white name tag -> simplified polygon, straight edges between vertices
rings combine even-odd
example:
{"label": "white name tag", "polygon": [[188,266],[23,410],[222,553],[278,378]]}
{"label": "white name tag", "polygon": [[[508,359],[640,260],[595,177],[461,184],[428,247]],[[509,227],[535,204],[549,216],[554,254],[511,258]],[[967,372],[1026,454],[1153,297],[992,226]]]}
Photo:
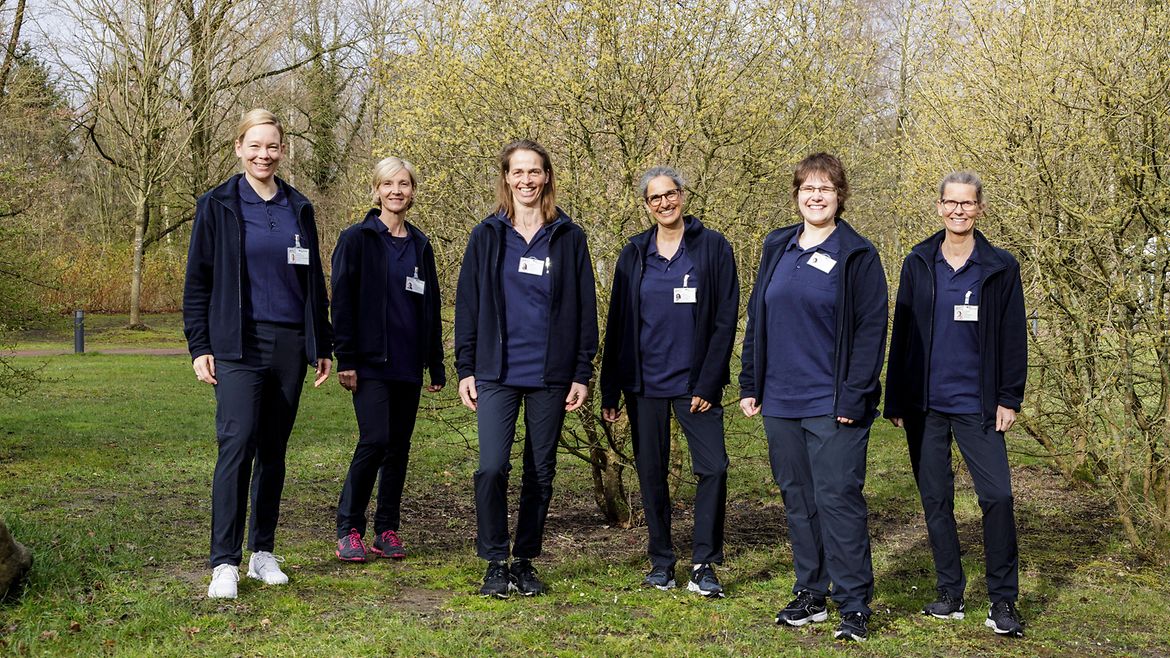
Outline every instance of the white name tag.
{"label": "white name tag", "polygon": [[974,322],[978,321],[978,305],[962,304],[954,305],[954,321],[967,322]]}
{"label": "white name tag", "polygon": [[812,255],[807,264],[827,274],[834,268],[837,263],[835,260],[823,252],[817,252]]}
{"label": "white name tag", "polygon": [[676,304],[692,304],[696,303],[696,288],[687,287],[673,288],[673,302]]}
{"label": "white name tag", "polygon": [[310,257],[308,248],[294,247],[290,247],[287,249],[288,257],[288,264],[293,265],[309,265],[309,259]]}
{"label": "white name tag", "polygon": [[538,276],[542,276],[545,268],[545,261],[536,258],[526,257],[521,257],[519,264],[518,272]]}
{"label": "white name tag", "polygon": [[405,289],[410,292],[422,295],[425,290],[425,282],[417,277],[411,276],[406,277],[406,284]]}

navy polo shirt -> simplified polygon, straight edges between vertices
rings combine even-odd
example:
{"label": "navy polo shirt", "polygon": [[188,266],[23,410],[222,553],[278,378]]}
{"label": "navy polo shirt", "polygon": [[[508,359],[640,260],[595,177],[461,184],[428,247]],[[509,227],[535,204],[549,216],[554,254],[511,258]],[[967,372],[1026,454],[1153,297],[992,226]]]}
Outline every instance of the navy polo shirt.
{"label": "navy polo shirt", "polygon": [[[544,369],[549,337],[549,316],[551,300],[551,282],[549,252],[549,238],[553,224],[541,226],[530,243],[504,218],[505,226],[503,270],[502,274],[504,325],[503,371],[501,384],[518,387],[539,387],[544,385]],[[518,271],[522,258],[532,258],[544,264],[542,273],[538,275]]]}
{"label": "navy polo shirt", "polygon": [[[387,360],[382,363],[362,363],[356,368],[359,379],[365,378],[422,384],[423,356],[419,348],[421,340],[420,329],[423,310],[423,295],[405,290],[407,277],[418,277],[418,262],[416,246],[409,232],[404,238],[393,237],[385,225],[379,222],[387,263],[385,277],[386,348]],[[366,312],[377,312],[376,308]]]}
{"label": "navy polo shirt", "polygon": [[965,304],[978,305],[982,280],[982,269],[973,250],[966,263],[957,270],[953,269],[942,255],[941,246],[934,260],[935,298],[928,387],[928,407],[940,412],[958,414],[976,414],[982,412],[980,393],[980,367],[978,322],[954,320],[954,306]]}
{"label": "navy polo shirt", "polygon": [[[764,306],[766,329],[766,344],[762,412],[765,416],[785,418],[805,418],[832,414],[835,394],[834,361],[836,338],[835,320],[840,271],[844,268],[840,261],[839,242],[836,230],[819,245],[804,250],[798,243],[803,227],[790,239],[775,267],[765,289]],[[827,273],[808,263],[817,252],[837,262]]]}
{"label": "navy polo shirt", "polygon": [[699,284],[693,263],[682,243],[672,258],[666,259],[657,252],[656,231],[650,241],[640,286],[640,343],[643,395],[652,398],[673,398],[689,395],[688,380],[693,359],[696,303],[674,303],[674,289],[684,287],[697,288]]}
{"label": "navy polo shirt", "polygon": [[305,316],[305,289],[302,279],[306,276],[308,265],[289,265],[287,248],[295,246],[295,236],[300,233],[298,223],[287,196],[278,186],[276,196],[266,202],[252,188],[245,177],[240,177],[238,185],[238,193],[242,216],[243,243],[244,297],[241,301],[244,317],[253,321],[303,325]]}

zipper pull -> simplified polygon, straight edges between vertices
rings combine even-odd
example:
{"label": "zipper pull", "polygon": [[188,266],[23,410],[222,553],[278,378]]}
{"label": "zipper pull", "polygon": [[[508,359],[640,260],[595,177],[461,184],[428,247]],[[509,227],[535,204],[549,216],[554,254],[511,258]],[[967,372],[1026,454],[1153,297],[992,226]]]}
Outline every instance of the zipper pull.
{"label": "zipper pull", "polygon": [[545,262],[545,268],[546,272],[551,270],[551,261],[550,257],[546,257]]}
{"label": "zipper pull", "polygon": [[971,292],[970,290],[966,292],[964,300],[964,305],[969,305],[971,296],[972,296],[972,290]]}
{"label": "zipper pull", "polygon": [[687,288],[688,286],[689,274],[685,274],[684,277],[683,284],[683,288]]}
{"label": "zipper pull", "polygon": [[418,279],[419,269],[416,265],[416,267],[414,267],[414,278]]}
{"label": "zipper pull", "polygon": [[299,239],[299,234],[295,234],[294,237],[295,244],[295,248],[300,249],[301,245]]}

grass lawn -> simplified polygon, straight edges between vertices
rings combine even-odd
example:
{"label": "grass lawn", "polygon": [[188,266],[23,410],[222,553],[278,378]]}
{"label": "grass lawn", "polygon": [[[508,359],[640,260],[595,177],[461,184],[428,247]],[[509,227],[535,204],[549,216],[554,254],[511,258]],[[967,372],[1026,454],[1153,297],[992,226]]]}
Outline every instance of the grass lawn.
{"label": "grass lawn", "polygon": [[[416,432],[404,507],[403,537],[411,554],[406,561],[345,565],[333,559],[335,505],[357,434],[348,395],[333,380],[321,390],[306,389],[291,447],[277,550],[292,581],[282,588],[242,579],[237,602],[206,599],[210,480],[215,459],[212,391],[194,380],[187,357],[106,355],[16,359],[25,365],[43,361],[50,381],[18,401],[0,400],[0,512],[17,538],[34,550],[36,563],[22,598],[0,605],[0,654],[82,656],[368,656],[555,655],[766,656],[781,655],[968,656],[1169,656],[1170,569],[1134,562],[1121,542],[1108,504],[1089,491],[1067,489],[1027,452],[1032,446],[1012,442],[1021,548],[1021,611],[1028,623],[1026,639],[1002,640],[982,626],[986,608],[978,507],[964,473],[957,508],[969,582],[967,620],[943,623],[918,614],[933,595],[933,573],[923,524],[901,437],[885,423],[878,424],[870,443],[868,488],[877,588],[869,643],[846,647],[831,640],[836,620],[802,629],[776,627],[772,615],[789,600],[793,576],[780,497],[770,480],[759,421],[732,420],[726,563],[719,571],[730,596],[711,602],[682,591],[643,591],[645,528],[608,528],[592,502],[588,468],[575,458],[562,454],[544,556],[536,563],[552,592],[534,599],[484,600],[475,595],[484,565],[474,557],[474,425],[470,414],[458,408],[453,385],[439,397],[424,397],[425,412]],[[682,484],[674,529],[679,555],[689,555],[691,483]]]}
{"label": "grass lawn", "polygon": [[[181,313],[152,314],[143,318],[147,329],[128,329],[129,319],[128,314],[104,314],[88,313],[84,316],[85,346],[86,353],[114,349],[163,348],[187,348],[183,334]],[[15,348],[19,350],[51,350],[72,352],[74,336],[74,317],[70,314],[50,318],[44,326],[34,330],[23,332],[17,336]],[[8,344],[0,347],[13,347]]]}

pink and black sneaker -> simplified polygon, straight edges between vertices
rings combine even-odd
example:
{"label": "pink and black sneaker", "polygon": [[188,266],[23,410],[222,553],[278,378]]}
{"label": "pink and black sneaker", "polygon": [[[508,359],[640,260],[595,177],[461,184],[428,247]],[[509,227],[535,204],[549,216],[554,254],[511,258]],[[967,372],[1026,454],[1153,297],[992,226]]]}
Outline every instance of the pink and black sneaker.
{"label": "pink and black sneaker", "polygon": [[367,562],[367,549],[360,533],[355,529],[351,529],[347,535],[339,539],[335,554],[339,560],[349,562]]}
{"label": "pink and black sneaker", "polygon": [[394,530],[385,530],[377,535],[371,547],[372,552],[386,558],[397,559],[402,559],[406,557],[406,552],[402,542]]}

